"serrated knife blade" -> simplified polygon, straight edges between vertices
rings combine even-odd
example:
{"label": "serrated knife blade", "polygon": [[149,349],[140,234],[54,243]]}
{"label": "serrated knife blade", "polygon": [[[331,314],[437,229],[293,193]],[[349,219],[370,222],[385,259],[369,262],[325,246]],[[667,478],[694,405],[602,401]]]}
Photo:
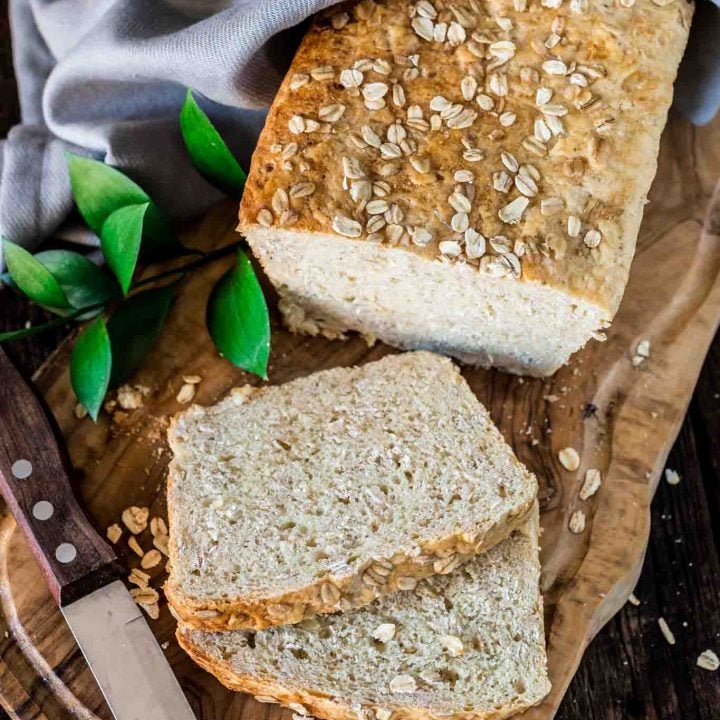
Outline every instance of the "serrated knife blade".
{"label": "serrated knife blade", "polygon": [[115,581],[61,608],[63,614],[116,720],[196,720],[192,710],[158,643],[138,607],[121,581]]}

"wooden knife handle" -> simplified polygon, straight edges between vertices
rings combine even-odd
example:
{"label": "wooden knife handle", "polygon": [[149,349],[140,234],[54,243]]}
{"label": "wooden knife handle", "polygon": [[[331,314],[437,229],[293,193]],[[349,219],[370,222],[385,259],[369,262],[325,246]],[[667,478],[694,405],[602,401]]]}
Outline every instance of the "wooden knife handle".
{"label": "wooden knife handle", "polygon": [[0,489],[16,520],[24,532],[47,580],[50,590],[60,606],[66,605],[95,590],[120,576],[121,567],[112,549],[94,530],[75,499],[70,482],[70,464],[58,428],[43,402],[22,378],[4,352],[0,348]]}

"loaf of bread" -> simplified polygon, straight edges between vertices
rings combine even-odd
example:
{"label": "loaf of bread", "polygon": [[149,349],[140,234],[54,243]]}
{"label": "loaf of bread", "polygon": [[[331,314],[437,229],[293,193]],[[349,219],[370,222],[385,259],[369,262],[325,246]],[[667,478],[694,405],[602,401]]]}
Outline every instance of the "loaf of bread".
{"label": "loaf of bread", "polygon": [[400,347],[430,349],[471,363],[535,375],[551,374],[592,337],[600,340],[618,308],[628,277],[646,196],[655,172],[659,140],[671,100],[673,80],[687,39],[692,6],[685,0],[364,0],[331,8],[308,32],[270,111],[253,160],[241,208],[239,226],[278,292],[285,321],[293,330],[342,338],[347,330]]}
{"label": "loaf of bread", "polygon": [[533,475],[520,464],[452,362],[435,354],[419,352],[391,356],[358,368],[328,370],[275,387],[240,389],[212,408],[194,407],[176,419],[168,435],[173,452],[168,484],[170,574],[165,593],[176,615],[190,627],[220,630],[296,623],[313,614],[351,610],[395,590],[412,590],[420,578],[450,572],[462,562],[504,540],[531,513],[538,485]]}
{"label": "loaf of bread", "polygon": [[299,712],[333,720],[429,720],[436,718],[503,718],[537,704],[549,691],[543,629],[542,601],[538,588],[537,518],[484,555],[475,557],[448,576],[437,576],[420,582],[414,592],[390,594],[355,612],[312,618],[296,625],[251,632],[211,633],[178,628],[178,641],[193,659],[232,689],[250,693],[267,702],[279,702]]}

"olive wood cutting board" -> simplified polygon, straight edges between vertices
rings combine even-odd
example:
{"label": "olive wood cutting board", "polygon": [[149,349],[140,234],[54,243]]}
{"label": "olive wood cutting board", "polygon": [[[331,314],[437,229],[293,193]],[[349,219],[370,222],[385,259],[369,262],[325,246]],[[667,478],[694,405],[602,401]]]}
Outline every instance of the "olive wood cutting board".
{"label": "olive wood cutting board", "polygon": [[[589,641],[627,599],[640,573],[649,533],[649,506],[668,453],[678,432],[708,347],[720,320],[720,189],[720,120],[699,130],[673,118],[663,137],[658,172],[645,214],[636,257],[622,306],[605,343],[592,342],[551,379],[524,379],[497,372],[466,368],[462,372],[519,456],[537,475],[541,484],[543,589],[552,692],[541,705],[526,713],[528,720],[552,719]],[[103,532],[130,505],[149,506],[153,515],[165,515],[164,490],[168,453],[164,438],[168,417],[182,408],[175,399],[186,375],[202,376],[195,401],[211,404],[237,384],[257,382],[218,357],[204,327],[204,306],[211,286],[230,262],[229,258],[190,276],[183,284],[158,344],[134,380],[151,389],[142,407],[115,418],[105,413],[97,424],[76,417],[67,371],[68,345],[63,345],[38,373],[36,380],[58,419],[77,470],[77,489],[93,522]],[[0,699],[11,715],[18,718],[110,718],[108,710],[12,519],[0,526],[0,602],[9,633],[0,638]],[[174,622],[163,601],[159,621],[150,621],[201,720],[289,720],[290,712],[223,689],[215,679],[193,665],[173,641]],[[270,383],[278,383],[322,369],[367,362],[393,351],[381,345],[369,348],[356,336],[345,342],[291,335],[281,327],[273,311],[273,346],[269,371]],[[186,234],[186,242],[208,249],[234,241],[235,207],[228,203],[216,208]],[[588,468],[600,469],[603,480],[599,493],[583,502],[578,493]],[[582,459],[578,470],[570,473],[558,461],[558,452],[567,446],[577,449]],[[580,508],[588,517],[584,532],[575,535],[568,530],[569,518]],[[638,342],[650,341],[650,357],[636,367],[632,361]],[[127,531],[118,544],[119,552],[132,567],[139,561],[127,547]],[[152,543],[146,530],[139,542],[148,550]],[[163,578],[157,567],[153,584],[157,587]]]}

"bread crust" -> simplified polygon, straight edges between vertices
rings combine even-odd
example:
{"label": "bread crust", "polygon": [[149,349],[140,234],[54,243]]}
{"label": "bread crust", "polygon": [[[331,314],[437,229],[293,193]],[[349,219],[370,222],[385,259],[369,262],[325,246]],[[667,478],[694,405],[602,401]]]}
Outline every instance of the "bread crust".
{"label": "bread crust", "polygon": [[[453,191],[455,170],[471,170],[474,199],[469,225],[487,237],[506,235],[521,264],[520,282],[546,284],[599,307],[610,321],[617,309],[626,284],[644,204],[655,170],[659,140],[672,96],[672,85],[687,39],[693,6],[685,0],[637,0],[631,7],[599,0],[565,2],[551,8],[534,2],[519,12],[511,0],[434,2],[438,15],[432,22],[457,23],[450,6],[464,7],[464,43],[429,42],[413,30],[415,0],[369,0],[340,6],[321,16],[306,36],[272,106],[254,156],[240,211],[240,231],[247,233],[263,225],[312,233],[333,234],[333,219],[339,215],[360,223],[362,240],[369,237],[367,202],[356,203],[347,192],[342,157],[357,160],[369,179],[386,181],[391,189],[387,200],[401,208],[404,218],[377,230],[373,242],[396,245],[431,262],[467,262],[483,268],[484,260],[447,256],[438,250],[443,238],[463,238],[449,228],[452,211],[446,200]],[[501,158],[502,151],[537,169],[539,189],[517,226],[502,221],[497,214],[519,192],[497,192],[491,175],[505,170]],[[468,129],[417,130],[408,121],[408,107],[420,106],[425,121],[431,119],[430,100],[439,95],[479,113]],[[548,140],[545,154],[537,155],[522,143],[535,132],[535,122],[548,117],[534,100],[540,85],[554,90],[549,105],[562,105],[568,112],[560,118],[563,130]],[[393,122],[400,122],[417,149],[396,159],[394,147],[383,153],[362,140],[361,126],[369,125],[386,144],[385,134]],[[516,46],[511,61],[496,70],[510,84],[506,96],[491,84],[492,57],[471,43],[487,48],[490,42],[511,40]],[[373,111],[363,106],[363,92],[369,82],[403,88],[404,103],[387,91],[385,107]],[[489,96],[494,106],[488,112],[460,94],[461,80],[468,75],[476,77],[479,92]],[[363,77],[361,87],[343,87],[339,75],[360,61]],[[425,227],[433,233],[433,241],[421,247],[410,240],[409,227]],[[463,137],[485,155],[482,162],[463,161]],[[319,122],[309,130],[294,135],[289,126],[295,116]],[[563,204],[560,213],[543,213],[540,200],[558,197]],[[544,70],[544,62],[561,59],[568,69],[562,76]],[[430,172],[417,172],[409,161],[415,157],[429,160]],[[600,230],[602,240],[597,247],[583,241],[588,230]],[[405,227],[401,240],[387,239],[389,225]],[[581,234],[568,236],[569,217],[581,220]],[[514,113],[515,121],[506,128],[499,120],[507,112]],[[326,108],[339,105],[345,109],[337,120]],[[498,28],[499,17],[510,30]],[[336,20],[346,11],[348,22]],[[489,248],[485,257],[498,259]]]}
{"label": "bread crust", "polygon": [[[180,624],[177,631],[178,642],[194,661],[232,690],[251,694],[262,702],[276,702],[298,711],[329,720],[366,720],[376,718],[380,706],[350,706],[346,699],[330,696],[326,693],[311,687],[303,687],[299,681],[254,675],[234,669],[231,660],[219,660],[206,652],[193,639],[194,632]],[[499,720],[524,710],[538,703],[550,690],[551,686],[546,674],[546,659],[543,647],[542,658],[543,671],[542,677],[537,679],[535,702],[516,700],[501,707],[483,711],[467,711],[438,715],[424,707],[396,705],[391,702],[383,704],[382,709],[393,720],[447,720],[451,718],[459,720]],[[539,530],[539,505],[534,501],[529,518],[516,532],[527,536],[532,545],[539,580],[538,542]],[[533,612],[534,618],[540,631],[540,637],[544,637],[543,599],[538,586]]]}
{"label": "bread crust", "polygon": [[[250,594],[221,601],[200,600],[188,596],[172,583],[172,573],[163,588],[174,616],[188,627],[199,630],[226,631],[241,629],[264,629],[272,626],[298,623],[313,615],[348,611],[362,607],[382,595],[402,589],[398,582],[408,578],[419,580],[435,574],[446,574],[470,558],[495,546],[527,521],[533,509],[537,487],[528,489],[526,502],[514,513],[509,513],[487,532],[471,535],[456,533],[422,544],[422,562],[418,562],[418,557],[399,553],[390,558],[378,558],[359,569],[357,573],[341,576],[329,574],[304,588],[270,597],[255,597]],[[362,581],[365,572],[381,559],[393,564],[385,586],[369,586]],[[323,586],[330,582],[338,591],[337,599],[330,601],[324,600]],[[170,557],[178,551],[173,545],[172,514],[170,509]]]}
{"label": "bread crust", "polygon": [[[445,536],[424,538],[413,541],[412,547],[398,548],[391,557],[374,557],[359,565],[353,573],[329,572],[306,585],[289,589],[284,592],[254,592],[248,590],[234,597],[222,598],[193,597],[184,588],[171,567],[182,551],[178,545],[174,503],[168,501],[170,572],[164,590],[172,611],[176,618],[192,629],[215,631],[227,631],[241,629],[263,629],[271,626],[297,623],[313,615],[352,610],[372,602],[376,598],[398,590],[411,590],[417,580],[436,574],[448,574],[461,563],[501,542],[526,521],[533,509],[538,487],[536,479],[508,448],[507,458],[517,476],[522,479],[512,503],[507,503],[507,511],[494,517],[492,524],[478,520],[474,527],[465,527]],[[466,384],[452,361],[427,353],[413,353],[392,356],[378,362],[414,366],[418,358],[430,363],[435,374],[447,370],[447,382],[451,384]],[[231,398],[234,403],[248,403],[258,400],[269,389],[246,386],[232,390]],[[202,417],[206,410],[199,406],[193,406],[172,418],[168,434],[173,447],[177,424],[191,416]],[[172,497],[173,485],[181,469],[174,457],[168,471],[168,497]],[[493,445],[507,445],[488,418],[487,430]],[[382,569],[382,583],[372,581],[373,571],[379,565]],[[478,403],[467,388],[473,404]]]}
{"label": "bread crust", "polygon": [[[326,696],[309,688],[291,688],[271,678],[263,678],[234,672],[229,664],[218,662],[204,653],[179,626],[175,634],[179,644],[198,665],[214,676],[226,687],[234,691],[250,694],[264,702],[273,700],[292,709],[293,704],[303,705],[309,715],[326,720],[361,720],[374,717],[374,713],[369,713],[379,708],[363,708],[363,715],[338,699]],[[392,707],[392,720],[502,720],[533,706],[526,703],[519,702],[502,708],[485,712],[467,712],[452,714],[435,715],[425,708],[415,707]],[[542,614],[542,602],[540,602],[540,611]]]}

